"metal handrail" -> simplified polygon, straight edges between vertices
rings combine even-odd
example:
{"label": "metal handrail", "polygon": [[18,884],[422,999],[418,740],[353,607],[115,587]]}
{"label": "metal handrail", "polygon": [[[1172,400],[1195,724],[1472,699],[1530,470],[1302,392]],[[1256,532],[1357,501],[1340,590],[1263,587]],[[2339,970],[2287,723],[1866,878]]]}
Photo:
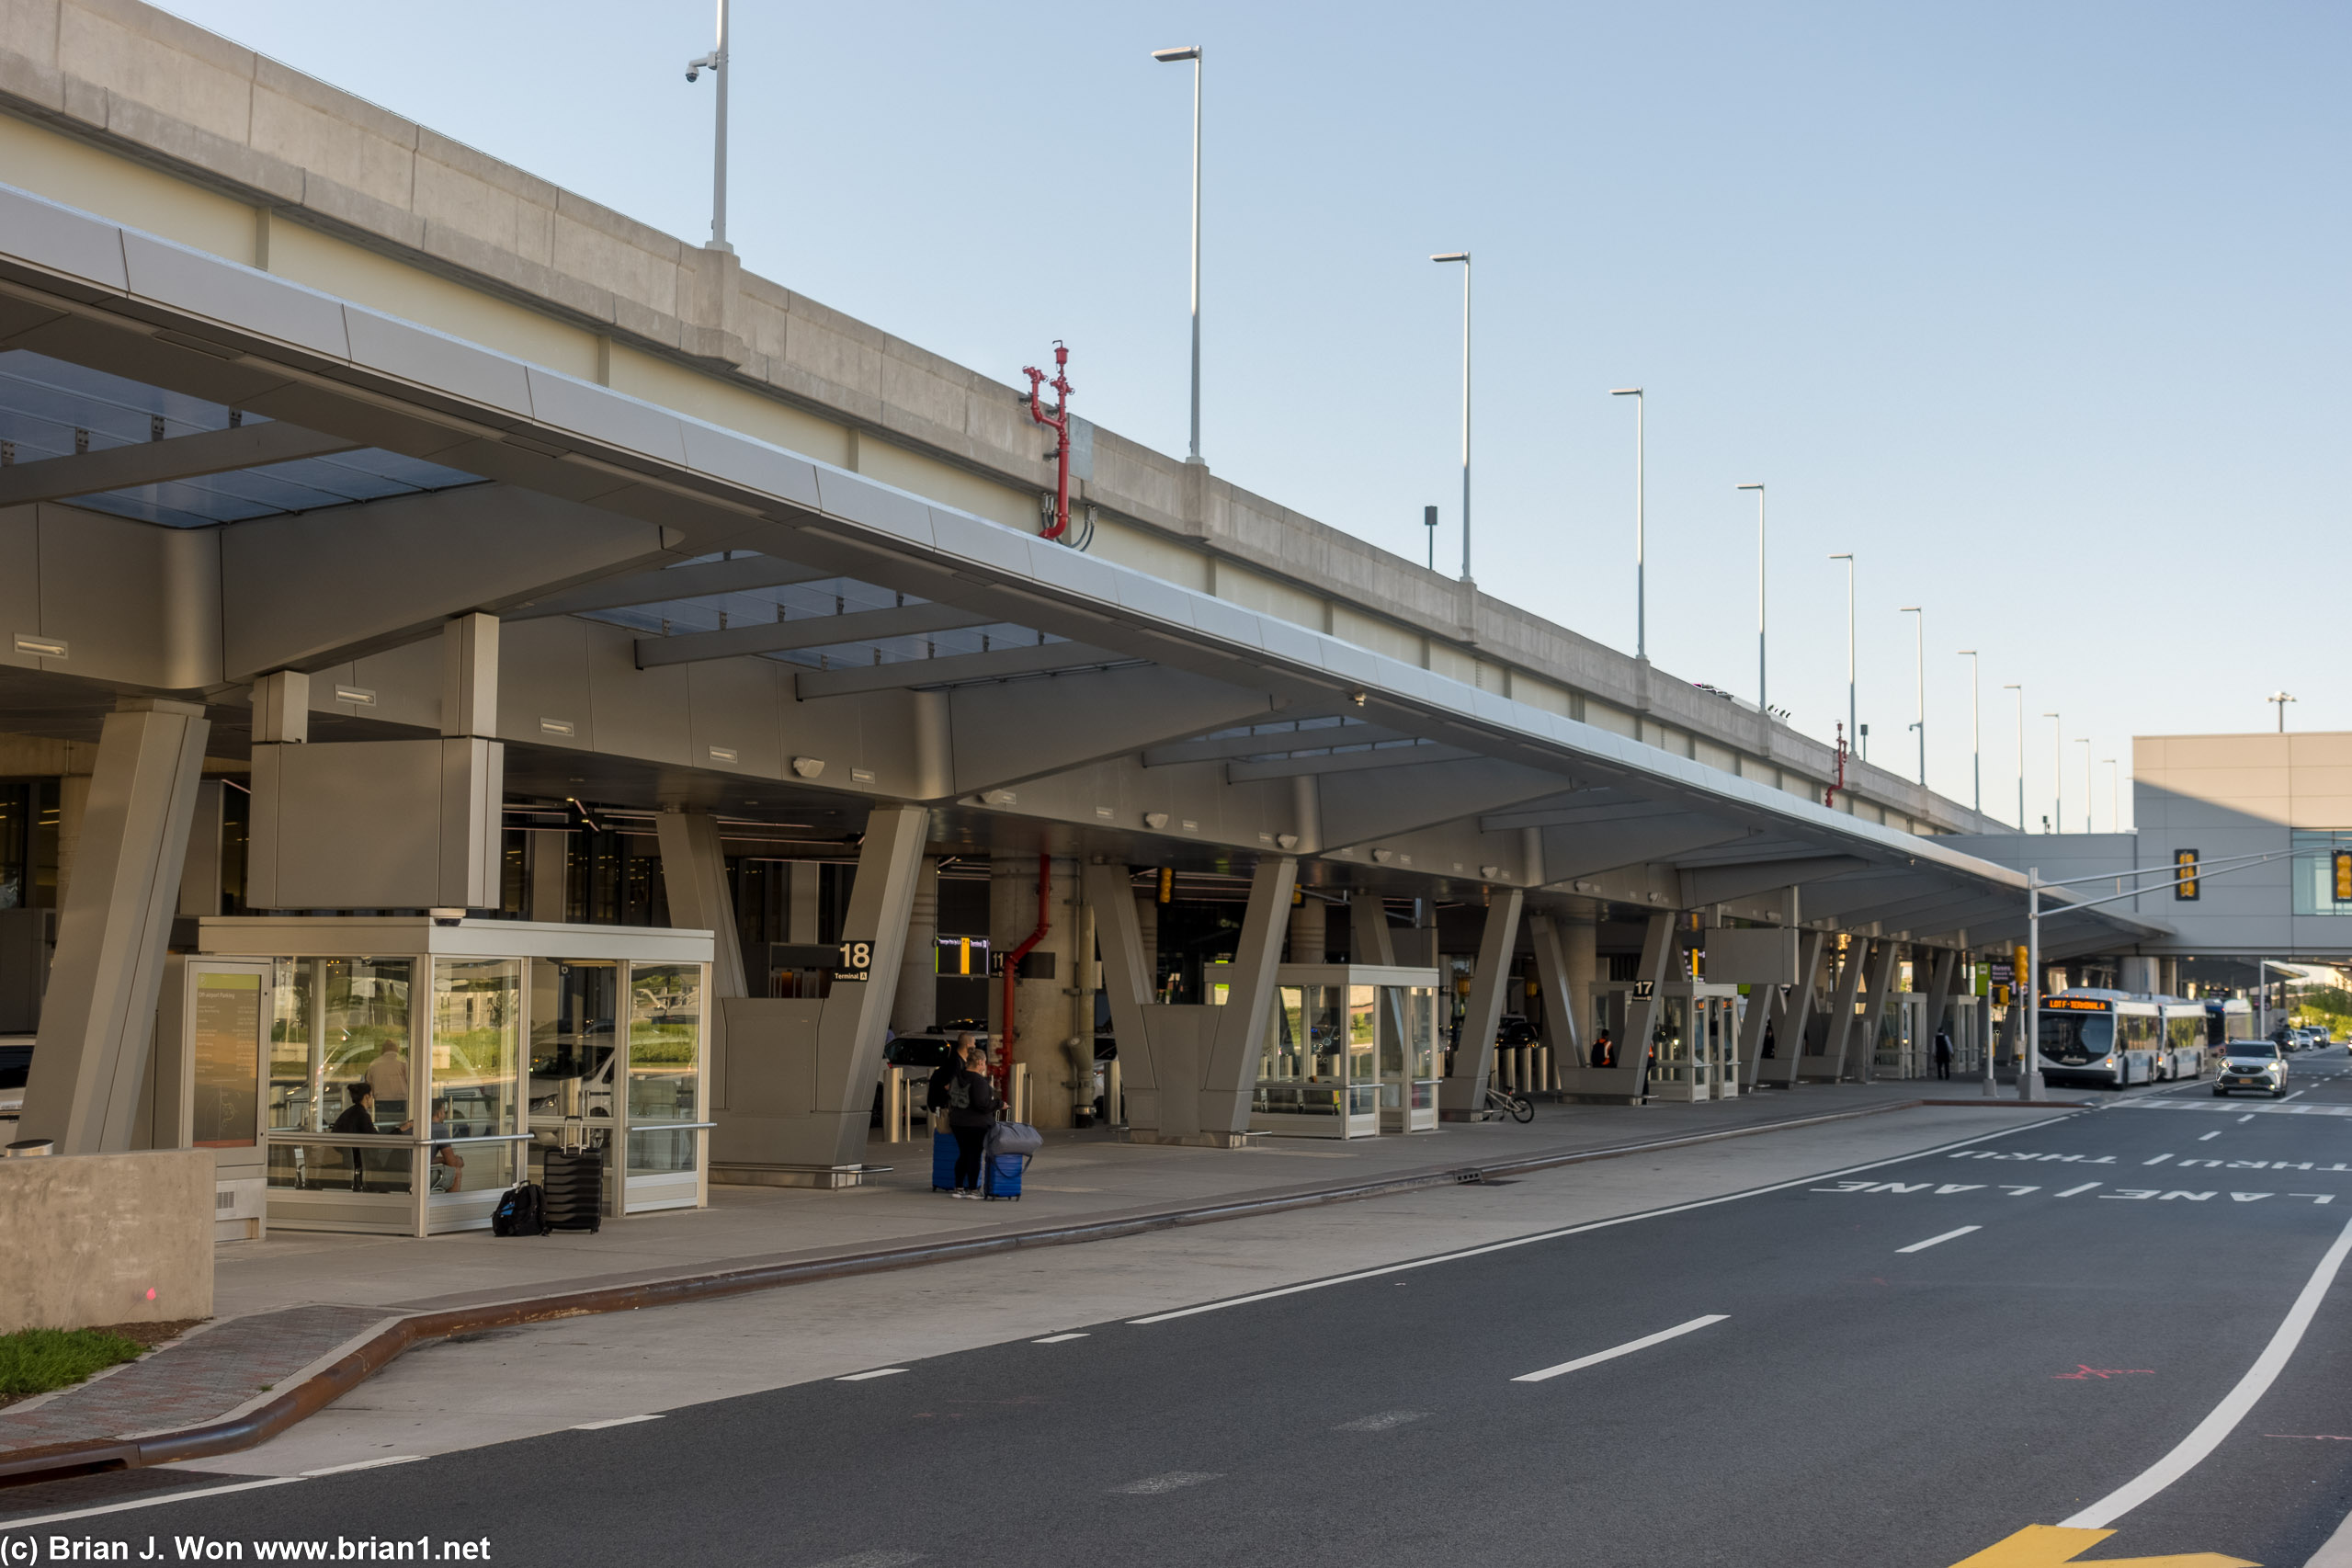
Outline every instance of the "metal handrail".
{"label": "metal handrail", "polygon": [[291,1144],[323,1143],[336,1146],[398,1148],[439,1147],[456,1143],[529,1141],[531,1134],[480,1134],[421,1140],[400,1134],[369,1134],[322,1132],[266,1129],[266,1141]]}

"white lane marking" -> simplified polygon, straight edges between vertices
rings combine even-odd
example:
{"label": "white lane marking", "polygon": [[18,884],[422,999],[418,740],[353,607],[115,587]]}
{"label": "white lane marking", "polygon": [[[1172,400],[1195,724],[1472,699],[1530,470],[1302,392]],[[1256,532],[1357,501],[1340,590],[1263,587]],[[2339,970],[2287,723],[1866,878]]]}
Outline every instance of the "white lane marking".
{"label": "white lane marking", "polygon": [[1981,1230],[1982,1226],[1969,1225],[1955,1229],[1898,1249],[1898,1255],[1918,1253],[1941,1244]]}
{"label": "white lane marking", "polygon": [[2204,1134],[2200,1135],[2198,1141],[2209,1141],[2221,1135],[2220,1129]]}
{"label": "white lane marking", "polygon": [[1628,1223],[1668,1216],[1807,1186],[1811,1182],[1830,1179],[1920,1159],[2068,1120],[2068,1116],[2057,1116],[1901,1155],[1740,1192],[1503,1241],[1471,1248],[1129,1320],[1129,1325],[1147,1325],[1454,1261],[1573,1236]]}
{"label": "white lane marking", "polygon": [[306,1471],[300,1473],[306,1478],[321,1477],[420,1461],[426,1456],[401,1455],[381,1457]]}
{"label": "white lane marking", "polygon": [[645,1414],[628,1416],[605,1419],[576,1425],[570,1429],[580,1431],[597,1431],[626,1425],[647,1422],[664,1418],[660,1414]]}
{"label": "white lane marking", "polygon": [[2158,1494],[2191,1471],[2233,1430],[2285,1369],[2352,1247],[2352,1222],[2348,1222],[2319,1263],[2267,1346],[2231,1392],[2186,1437],[2153,1465],[2119,1489],[2060,1523],[2062,1528],[2103,1528]]}
{"label": "white lane marking", "polygon": [[903,1368],[885,1368],[849,1375],[838,1378],[834,1381],[852,1382],[872,1380],[907,1372],[910,1369]]}
{"label": "white lane marking", "polygon": [[2062,1198],[2075,1196],[2094,1189],[2103,1184],[2094,1181],[2059,1191],[2051,1196]]}
{"label": "white lane marking", "polygon": [[1622,1357],[1727,1320],[1729,1314],[1710,1314],[1613,1347],[1511,1379],[1516,1382],[1540,1382],[1587,1367]]}
{"label": "white lane marking", "polygon": [[1031,1343],[1040,1345],[1054,1345],[1088,1337],[1088,1334],[1082,1332],[1070,1332],[1047,1336],[1031,1341]]}
{"label": "white lane marking", "polygon": [[222,1486],[185,1490],[83,1509],[20,1518],[0,1519],[0,1532],[147,1507],[188,1499],[221,1495],[295,1483],[307,1478],[298,1475],[275,1477]]}
{"label": "white lane marking", "polygon": [[1220,1479],[1220,1474],[1211,1472],[1188,1472],[1177,1471],[1146,1478],[1108,1489],[1114,1494],[1138,1495],[1155,1495]]}
{"label": "white lane marking", "polygon": [[1426,1417],[1433,1413],[1410,1410],[1399,1410],[1375,1414],[1335,1426],[1333,1430],[1346,1432],[1382,1432]]}
{"label": "white lane marking", "polygon": [[2173,1154],[2166,1153],[2142,1162],[2143,1165],[2151,1166],[2162,1164],[2174,1158]]}
{"label": "white lane marking", "polygon": [[2241,1123],[2253,1119],[2253,1112],[2239,1116],[2238,1120]]}

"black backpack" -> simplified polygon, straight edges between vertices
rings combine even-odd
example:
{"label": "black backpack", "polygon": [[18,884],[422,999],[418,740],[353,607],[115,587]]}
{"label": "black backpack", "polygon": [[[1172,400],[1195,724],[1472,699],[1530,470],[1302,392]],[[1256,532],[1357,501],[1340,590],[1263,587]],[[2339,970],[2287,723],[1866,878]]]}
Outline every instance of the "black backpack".
{"label": "black backpack", "polygon": [[495,1236],[541,1235],[548,1234],[544,1218],[542,1188],[526,1180],[504,1194],[494,1210],[492,1228]]}

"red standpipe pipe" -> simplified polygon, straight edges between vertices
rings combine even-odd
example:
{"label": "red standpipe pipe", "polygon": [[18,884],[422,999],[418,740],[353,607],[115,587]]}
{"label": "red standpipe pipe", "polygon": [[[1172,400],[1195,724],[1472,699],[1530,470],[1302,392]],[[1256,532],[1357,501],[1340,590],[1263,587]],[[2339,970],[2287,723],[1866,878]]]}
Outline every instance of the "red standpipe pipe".
{"label": "red standpipe pipe", "polygon": [[1041,538],[1061,539],[1066,531],[1069,519],[1069,466],[1070,446],[1066,403],[1074,389],[1066,379],[1067,349],[1058,339],[1055,344],[1056,372],[1050,383],[1058,393],[1052,415],[1043,412],[1039,396],[1040,383],[1045,382],[1045,372],[1034,367],[1026,367],[1024,372],[1032,381],[1028,408],[1034,422],[1055,430],[1058,437],[1056,449],[1051,454],[1057,461],[1057,486],[1053,525],[1041,530]]}
{"label": "red standpipe pipe", "polygon": [[1002,1081],[999,1099],[1009,1108],[1011,1069],[1016,1035],[1015,1019],[1015,982],[1020,962],[1050,933],[1051,856],[1041,852],[1039,857],[1039,902],[1038,923],[1032,933],[1006,958],[1004,968],[1003,1013],[1003,1046],[996,1074]]}

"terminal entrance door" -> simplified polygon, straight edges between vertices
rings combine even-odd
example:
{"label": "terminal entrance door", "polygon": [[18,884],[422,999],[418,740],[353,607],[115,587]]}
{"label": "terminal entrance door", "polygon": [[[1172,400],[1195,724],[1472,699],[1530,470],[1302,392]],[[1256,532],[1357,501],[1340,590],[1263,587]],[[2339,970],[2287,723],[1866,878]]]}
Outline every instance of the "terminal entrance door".
{"label": "terminal entrance door", "polygon": [[528,1106],[531,1179],[539,1181],[545,1151],[567,1144],[597,1151],[603,1155],[605,1178],[604,1212],[613,1214],[615,1095],[620,1065],[618,1030],[620,965],[614,960],[530,960],[530,1043]]}

